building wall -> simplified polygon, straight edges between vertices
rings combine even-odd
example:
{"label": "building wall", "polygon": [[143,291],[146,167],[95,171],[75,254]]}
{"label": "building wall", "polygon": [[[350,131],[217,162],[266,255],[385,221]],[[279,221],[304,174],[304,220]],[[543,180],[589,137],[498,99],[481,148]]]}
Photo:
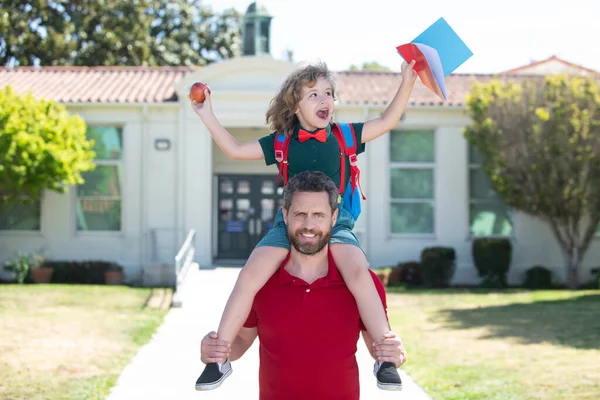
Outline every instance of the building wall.
{"label": "building wall", "polygon": [[123,172],[121,232],[109,232],[77,231],[75,219],[76,199],[76,189],[72,188],[64,194],[48,191],[44,193],[41,206],[41,228],[39,232],[23,232],[6,231],[0,232],[0,254],[7,257],[18,251],[43,251],[47,258],[57,260],[106,260],[119,262],[124,266],[127,280],[138,277],[141,263],[150,256],[149,241],[149,230],[153,228],[172,229],[176,227],[175,187],[176,183],[176,158],[173,148],[169,151],[155,151],[154,138],[167,138],[175,145],[178,128],[178,108],[166,106],[123,106],[73,105],[68,107],[70,112],[80,114],[88,125],[118,125],[123,127]]}
{"label": "building wall", "polygon": [[[472,239],[469,232],[469,182],[468,145],[462,134],[464,128],[468,123],[460,110],[452,109],[411,108],[406,113],[406,118],[398,125],[398,129],[435,129],[435,232],[431,235],[406,235],[392,234],[390,228],[390,133],[368,144],[363,178],[367,199],[364,203],[361,225],[366,223],[366,237],[363,242],[373,268],[395,265],[399,262],[418,260],[422,249],[429,246],[451,246],[457,251],[457,270],[454,277],[455,284],[469,284],[480,282],[471,258]],[[526,269],[535,265],[541,265],[552,269],[560,282],[565,280],[563,259],[557,242],[547,224],[539,219],[516,212],[513,219],[514,225],[512,238],[513,256],[509,279],[512,284],[521,283]],[[582,282],[591,278],[590,269],[600,265],[600,240],[595,237],[584,260],[584,268],[581,274]],[[374,109],[365,114],[372,118],[379,114],[380,110]],[[340,116],[350,117],[350,113],[340,111]],[[353,117],[358,117],[359,112],[355,112]]]}
{"label": "building wall", "polygon": [[[214,248],[214,176],[220,174],[276,174],[276,167],[266,167],[263,161],[230,161],[215,144],[206,128],[185,100],[178,104],[152,105],[71,105],[70,111],[81,114],[88,124],[117,124],[123,126],[124,154],[124,171],[122,232],[77,232],[75,228],[75,189],[65,194],[46,192],[42,201],[41,232],[0,232],[0,254],[8,255],[16,251],[33,251],[44,248],[48,257],[54,259],[105,259],[119,262],[125,266],[128,278],[137,277],[142,263],[152,258],[170,260],[190,229],[196,229],[196,260],[202,265],[211,265]],[[435,204],[434,233],[430,235],[402,235],[390,233],[390,133],[368,144],[366,153],[359,157],[362,186],[367,197],[355,230],[368,255],[372,268],[394,265],[402,261],[417,260],[424,247],[438,245],[455,247],[457,254],[457,270],[454,283],[477,283],[478,279],[471,258],[471,238],[469,234],[469,181],[468,148],[461,132],[468,121],[460,108],[413,107],[408,109],[398,129],[433,129],[435,133],[435,159],[434,180]],[[210,80],[214,110],[221,123],[240,141],[254,140],[270,132],[264,121],[264,113],[271,98],[292,68],[289,64],[265,59],[243,59],[208,67],[186,77],[176,88],[182,100],[192,82]],[[516,212],[512,240],[514,251],[510,280],[514,283],[521,282],[524,270],[537,264],[553,268],[559,280],[564,280],[563,260],[557,243],[547,225],[537,219]],[[334,118],[339,121],[358,122],[377,117],[385,110],[383,106],[362,106],[339,105]],[[596,237],[584,261],[583,281],[589,278],[589,269],[600,265],[600,244]],[[166,139],[172,147],[162,151],[155,148],[156,139]],[[149,232],[157,232],[158,249],[154,255]]]}

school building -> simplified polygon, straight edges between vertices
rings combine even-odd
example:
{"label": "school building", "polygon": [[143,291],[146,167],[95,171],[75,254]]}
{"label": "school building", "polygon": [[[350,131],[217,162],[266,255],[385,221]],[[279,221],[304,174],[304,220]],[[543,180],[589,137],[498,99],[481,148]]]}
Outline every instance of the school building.
{"label": "school building", "polygon": [[[186,97],[193,82],[206,82],[211,86],[214,111],[220,121],[240,142],[255,140],[270,133],[265,122],[265,111],[284,79],[297,65],[272,58],[268,53],[268,18],[251,4],[244,23],[244,56],[203,67],[9,67],[0,69],[0,88],[10,84],[18,92],[30,91],[40,97],[53,99],[67,106],[70,112],[83,116],[88,126],[88,135],[96,141],[96,170],[85,174],[86,183],[63,194],[47,191],[38,205],[29,208],[27,215],[0,228],[0,255],[8,256],[17,251],[43,251],[48,258],[66,260],[107,260],[122,263],[128,280],[134,280],[158,265],[169,267],[189,231],[195,229],[195,260],[202,266],[243,262],[269,228],[282,199],[275,166],[267,167],[263,161],[247,162],[229,160],[215,144]],[[524,270],[536,264],[553,269],[559,281],[564,279],[563,258],[552,232],[544,222],[507,208],[494,194],[462,134],[469,121],[465,114],[465,97],[474,81],[489,81],[493,76],[454,74],[446,78],[448,102],[442,102],[418,81],[405,114],[395,129],[367,145],[365,153],[359,156],[362,187],[367,198],[355,230],[374,268],[394,265],[401,261],[418,260],[423,247],[438,245],[455,247],[457,255],[456,285],[479,282],[471,257],[472,239],[477,236],[508,236],[514,243],[510,282],[522,282]],[[357,123],[381,115],[401,83],[399,72],[335,72],[338,100],[334,120]],[[501,73],[521,76],[557,73],[599,74],[555,57]],[[600,265],[600,241],[594,240],[585,258],[582,280],[589,279],[589,269]],[[249,35],[250,27],[266,23],[267,29],[254,29],[261,34]]]}

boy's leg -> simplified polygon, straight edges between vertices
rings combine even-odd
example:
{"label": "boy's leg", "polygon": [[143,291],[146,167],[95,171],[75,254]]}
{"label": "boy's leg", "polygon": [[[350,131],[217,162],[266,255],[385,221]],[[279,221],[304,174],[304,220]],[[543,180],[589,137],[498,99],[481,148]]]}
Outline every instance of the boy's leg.
{"label": "boy's leg", "polygon": [[[275,221],[280,223],[273,227],[254,249],[237,279],[233,290],[228,300],[220,321],[218,332],[218,338],[233,343],[249,314],[256,294],[268,280],[277,270],[289,252],[290,245],[287,236],[287,229],[283,222],[280,210]],[[196,382],[196,390],[211,390],[219,387],[231,372],[231,367],[228,360],[222,360],[222,363],[207,364],[203,372]]]}
{"label": "boy's leg", "polygon": [[[390,331],[390,327],[386,317],[382,302],[368,269],[368,261],[358,244],[344,244],[340,242],[340,233],[336,237],[332,237],[332,241],[339,241],[330,245],[333,258],[337,267],[344,279],[347,286],[355,298],[362,321],[374,340],[381,340],[384,334]],[[402,383],[396,367],[392,362],[380,362],[376,361],[374,371],[377,381],[377,386],[384,390],[402,390]]]}
{"label": "boy's leg", "polygon": [[371,336],[376,340],[380,340],[390,329],[381,300],[369,271],[368,261],[360,248],[352,244],[333,243],[330,247],[335,263],[343,278],[348,288],[355,298],[362,321]]}
{"label": "boy's leg", "polygon": [[[288,249],[277,247],[265,246],[256,248],[252,253],[246,264],[239,274],[233,290],[228,300],[220,321],[218,332],[218,338],[233,343],[249,314],[256,294],[274,273],[288,254]],[[203,372],[196,381],[195,388],[200,391],[216,389],[232,372],[229,360],[221,360],[221,363],[207,364]]]}
{"label": "boy's leg", "polygon": [[246,264],[240,273],[223,312],[217,333],[219,340],[224,340],[233,343],[249,314],[256,294],[277,270],[286,257],[289,251],[285,248],[268,246],[262,246],[253,250]]}

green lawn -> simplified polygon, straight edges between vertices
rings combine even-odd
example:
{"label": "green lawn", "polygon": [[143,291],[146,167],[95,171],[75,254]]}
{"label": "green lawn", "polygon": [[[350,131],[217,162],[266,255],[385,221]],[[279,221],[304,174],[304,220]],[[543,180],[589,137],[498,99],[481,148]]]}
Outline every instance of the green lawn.
{"label": "green lawn", "polygon": [[388,310],[393,328],[401,336],[408,351],[408,361],[403,368],[424,388],[433,399],[495,399],[499,400],[552,399],[600,399],[600,291],[524,291],[516,290],[489,292],[481,290],[397,291],[388,291]]}
{"label": "green lawn", "polygon": [[167,310],[145,306],[153,293],[165,293],[164,290],[137,289],[121,286],[61,285],[0,285],[0,398],[13,400],[104,399],[124,367],[132,358],[140,346],[148,342],[156,328],[160,325]]}

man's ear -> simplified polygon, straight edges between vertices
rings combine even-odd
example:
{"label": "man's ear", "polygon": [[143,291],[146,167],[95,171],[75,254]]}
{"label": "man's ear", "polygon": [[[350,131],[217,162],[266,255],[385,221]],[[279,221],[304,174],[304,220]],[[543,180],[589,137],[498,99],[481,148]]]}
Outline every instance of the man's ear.
{"label": "man's ear", "polygon": [[337,207],[333,213],[332,218],[332,229],[334,225],[335,226],[339,212],[339,209]]}
{"label": "man's ear", "polygon": [[287,220],[288,214],[288,210],[286,210],[286,209],[282,207],[282,213],[284,221],[286,225],[288,224]]}

